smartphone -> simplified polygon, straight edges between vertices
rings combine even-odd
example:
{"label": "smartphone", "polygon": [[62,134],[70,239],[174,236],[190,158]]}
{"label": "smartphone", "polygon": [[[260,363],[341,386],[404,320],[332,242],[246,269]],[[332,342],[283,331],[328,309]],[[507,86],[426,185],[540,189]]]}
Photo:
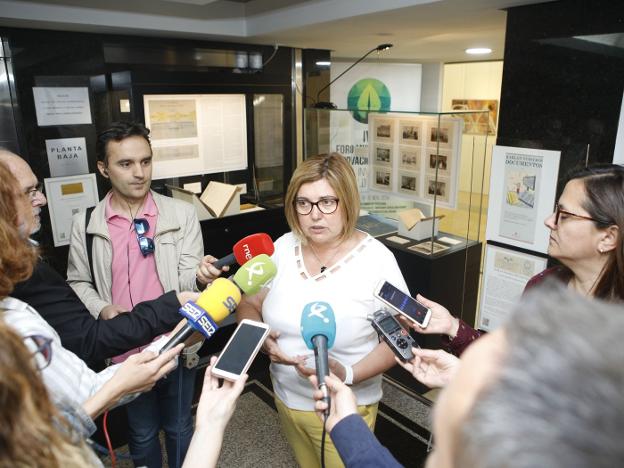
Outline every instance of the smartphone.
{"label": "smartphone", "polygon": [[267,324],[247,319],[243,319],[238,326],[222,351],[212,370],[212,374],[218,377],[233,381],[238,379],[242,375],[246,373],[265,340],[271,328]]}
{"label": "smartphone", "polygon": [[417,323],[420,327],[424,328],[428,325],[431,315],[431,310],[403,292],[388,282],[382,279],[375,289],[374,295],[384,303],[410,320]]}

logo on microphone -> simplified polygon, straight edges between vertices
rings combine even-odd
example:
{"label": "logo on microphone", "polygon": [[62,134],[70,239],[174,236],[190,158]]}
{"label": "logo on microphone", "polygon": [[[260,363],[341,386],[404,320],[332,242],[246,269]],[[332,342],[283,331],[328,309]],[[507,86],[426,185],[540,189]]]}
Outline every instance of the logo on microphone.
{"label": "logo on microphone", "polygon": [[237,303],[236,301],[233,297],[229,296],[228,295],[227,299],[222,302],[222,303],[227,309],[232,314],[237,307]]}
{"label": "logo on microphone", "polygon": [[327,311],[329,309],[322,303],[317,303],[319,302],[311,304],[310,309],[310,313],[308,314],[308,318],[315,317],[317,317],[321,319],[324,323],[328,323],[330,322],[329,318],[324,315],[323,313]]}
{"label": "logo on microphone", "polygon": [[244,244],[243,246],[243,250],[245,258],[245,259],[249,260],[253,258],[251,251],[248,244]]}
{"label": "logo on microphone", "polygon": [[244,268],[247,270],[248,274],[248,285],[252,285],[253,283],[253,276],[256,275],[262,277],[264,274],[264,262],[256,262],[252,265]]}

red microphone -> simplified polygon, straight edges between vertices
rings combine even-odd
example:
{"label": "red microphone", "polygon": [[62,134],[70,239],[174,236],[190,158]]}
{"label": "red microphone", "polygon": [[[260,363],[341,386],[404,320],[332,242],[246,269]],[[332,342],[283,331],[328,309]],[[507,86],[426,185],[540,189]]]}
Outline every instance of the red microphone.
{"label": "red microphone", "polygon": [[224,266],[234,265],[236,263],[242,265],[251,259],[261,254],[272,255],[274,251],[274,245],[272,240],[268,234],[264,233],[255,233],[247,236],[237,242],[233,247],[233,253],[214,262],[213,266],[220,269]]}

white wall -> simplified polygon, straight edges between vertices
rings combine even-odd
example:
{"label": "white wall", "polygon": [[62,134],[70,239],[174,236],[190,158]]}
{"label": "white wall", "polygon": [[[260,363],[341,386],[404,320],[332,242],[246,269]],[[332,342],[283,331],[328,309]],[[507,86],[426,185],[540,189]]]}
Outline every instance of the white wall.
{"label": "white wall", "polygon": [[[452,110],[451,103],[453,99],[496,99],[499,103],[499,109],[498,114],[500,114],[500,96],[502,80],[503,61],[493,61],[491,62],[477,62],[454,64],[445,64],[444,69],[442,100],[442,112],[448,112]],[[470,191],[470,174],[471,155],[475,144],[474,153],[475,157],[473,170],[474,174],[480,174],[485,164],[485,171],[483,188],[484,193],[488,193],[491,164],[492,148],[496,140],[496,135],[488,135],[485,161],[483,158],[484,137],[475,138],[471,135],[464,135],[462,143],[462,156],[459,187],[461,191]],[[473,181],[472,191],[481,192],[481,177],[476,177]]]}

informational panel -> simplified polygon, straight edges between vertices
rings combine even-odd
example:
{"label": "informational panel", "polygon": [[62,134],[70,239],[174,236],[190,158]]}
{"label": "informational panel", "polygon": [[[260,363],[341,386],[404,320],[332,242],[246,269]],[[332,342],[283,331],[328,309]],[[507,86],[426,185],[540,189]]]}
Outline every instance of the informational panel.
{"label": "informational panel", "polygon": [[461,149],[460,144],[463,122],[461,118],[446,117],[439,119],[430,117],[395,114],[369,114],[370,152],[369,156],[370,168],[370,185],[372,189],[408,195],[415,200],[432,202],[435,196],[437,204],[447,207],[456,207],[457,199]]}
{"label": "informational panel", "polygon": [[490,331],[502,325],[518,303],[529,279],[546,268],[547,259],[537,256],[518,252],[513,250],[491,245],[486,245],[483,275],[483,285],[480,297],[480,308],[479,329]]}
{"label": "informational panel", "polygon": [[493,152],[490,185],[486,235],[487,239],[543,253],[547,253],[549,238],[549,230],[544,224],[544,219],[552,213],[555,201],[560,156],[560,152],[534,149],[495,146]]}
{"label": "informational panel", "polygon": [[89,172],[85,138],[81,137],[77,138],[50,139],[45,141],[51,177],[60,177],[74,175],[85,174]]}
{"label": "informational panel", "polygon": [[33,93],[38,126],[68,125],[87,124],[92,124],[89,96],[87,87],[33,87]]}
{"label": "informational panel", "polygon": [[44,179],[46,193],[55,247],[61,246],[69,244],[73,215],[88,208],[97,204],[98,200],[98,196],[95,173],[83,175],[63,177],[49,178]]}
{"label": "informational panel", "polygon": [[245,99],[244,94],[216,94],[212,95],[144,95],[145,124],[151,131],[150,135],[153,151],[153,179],[242,170],[247,169],[247,137]]}

